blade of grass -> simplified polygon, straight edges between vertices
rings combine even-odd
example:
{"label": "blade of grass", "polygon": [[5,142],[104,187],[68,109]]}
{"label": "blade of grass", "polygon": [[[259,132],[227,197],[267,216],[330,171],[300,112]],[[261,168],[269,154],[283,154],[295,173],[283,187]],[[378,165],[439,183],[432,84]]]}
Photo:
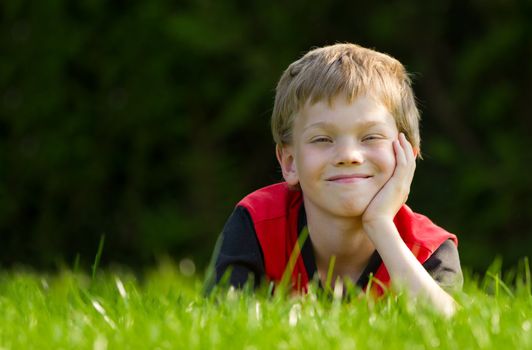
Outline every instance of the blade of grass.
{"label": "blade of grass", "polygon": [[[498,279],[493,279],[491,275],[499,274],[502,269],[502,258],[499,256],[497,256],[487,270],[482,281],[481,289],[485,292],[489,293],[491,288],[495,289],[494,293],[498,296]],[[494,282],[494,285],[491,284]]]}
{"label": "blade of grass", "polygon": [[213,254],[210,262],[206,271],[203,286],[203,294],[206,295],[210,294],[215,287],[216,284],[215,267],[216,260],[219,255],[223,241],[223,236],[221,235],[217,240],[215,246]]}
{"label": "blade of grass", "polygon": [[526,256],[524,259],[525,279],[525,285],[529,295],[532,293],[532,285],[530,267],[529,262],[529,258]]}
{"label": "blade of grass", "polygon": [[75,257],[74,263],[73,266],[73,270],[74,274],[78,273],[79,271],[80,258],[80,254],[78,252]]}
{"label": "blade of grass", "polygon": [[95,278],[96,272],[99,265],[102,253],[105,240],[105,234],[103,234],[100,239],[98,249],[96,254],[94,263],[92,266],[92,280],[96,279]]}
{"label": "blade of grass", "polygon": [[305,226],[302,230],[289,258],[289,260],[280,282],[276,289],[276,294],[278,290],[282,294],[288,290],[288,284],[291,278],[291,276],[295,267],[296,262],[301,252],[301,248],[308,237],[309,233],[308,232],[308,228]]}
{"label": "blade of grass", "polygon": [[330,260],[329,263],[327,275],[326,280],[325,288],[328,292],[332,292],[332,285],[331,287],[333,273],[335,264],[336,256],[334,255],[332,255]]}
{"label": "blade of grass", "polygon": [[378,279],[371,273],[370,272],[369,280],[366,289],[366,296],[368,297],[372,297],[374,296],[372,290],[373,284],[375,284],[382,289],[383,295],[387,295],[389,293],[389,289],[383,282]]}
{"label": "blade of grass", "polygon": [[499,296],[499,287],[503,289],[509,296],[514,297],[514,295],[513,293],[507,285],[501,279],[498,273],[496,274],[490,273],[492,272],[487,272],[487,275],[494,279],[496,288],[496,296]]}

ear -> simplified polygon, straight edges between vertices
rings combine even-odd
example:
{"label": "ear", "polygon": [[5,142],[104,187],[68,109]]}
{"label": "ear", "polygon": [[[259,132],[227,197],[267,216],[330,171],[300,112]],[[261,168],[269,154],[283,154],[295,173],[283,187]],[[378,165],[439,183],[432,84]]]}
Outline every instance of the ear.
{"label": "ear", "polygon": [[299,178],[298,178],[294,155],[292,146],[284,146],[276,145],[276,153],[277,159],[282,170],[283,176],[285,180],[289,185],[294,186],[299,183]]}
{"label": "ear", "polygon": [[419,148],[413,148],[414,156],[417,160],[419,153]]}

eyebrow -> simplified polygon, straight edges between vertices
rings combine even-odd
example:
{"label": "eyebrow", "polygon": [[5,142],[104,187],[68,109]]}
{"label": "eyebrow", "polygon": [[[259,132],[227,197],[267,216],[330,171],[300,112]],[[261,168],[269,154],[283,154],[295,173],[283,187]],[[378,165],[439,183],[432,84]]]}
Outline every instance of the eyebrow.
{"label": "eyebrow", "polygon": [[[307,126],[303,129],[303,131],[307,131],[308,129],[317,128],[327,129],[330,128],[335,128],[335,124],[328,122],[317,122]],[[371,120],[367,120],[369,121],[363,121],[357,124],[358,127],[363,127],[367,128],[384,124],[383,122],[379,121]]]}

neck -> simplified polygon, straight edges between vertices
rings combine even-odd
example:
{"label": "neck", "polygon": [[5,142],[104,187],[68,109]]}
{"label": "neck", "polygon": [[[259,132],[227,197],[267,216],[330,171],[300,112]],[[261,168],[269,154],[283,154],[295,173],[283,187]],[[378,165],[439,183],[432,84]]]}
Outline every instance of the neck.
{"label": "neck", "polygon": [[321,278],[324,282],[331,259],[335,255],[335,264],[333,272],[333,281],[338,277],[349,277],[356,282],[366,266],[375,249],[374,245],[362,228],[361,217],[338,217],[329,215],[305,202],[305,208],[307,216],[307,223],[310,237],[312,241],[316,260],[316,265]]}

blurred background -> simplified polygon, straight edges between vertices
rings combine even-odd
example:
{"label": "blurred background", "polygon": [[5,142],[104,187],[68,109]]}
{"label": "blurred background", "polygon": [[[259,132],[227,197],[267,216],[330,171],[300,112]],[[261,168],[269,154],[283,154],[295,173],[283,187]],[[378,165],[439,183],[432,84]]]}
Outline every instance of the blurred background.
{"label": "blurred background", "polygon": [[0,4],[0,267],[11,267],[21,264],[40,269],[54,269],[63,264],[72,265],[77,255],[82,266],[92,264],[101,235],[107,236],[101,262],[141,268],[156,263],[162,255],[181,262],[193,260],[200,271],[207,264],[217,237],[236,202],[250,191],[281,180],[269,127],[276,83],[286,66],[312,47],[349,41],[396,56],[412,74],[422,116],[422,149],[425,159],[419,162],[409,202],[410,206],[459,236],[462,265],[482,271],[499,255],[508,267],[532,252],[532,112],[532,3],[526,0],[428,1],[403,0],[391,2],[322,1],[222,0],[169,1],[79,0],[20,1],[4,0]]}

